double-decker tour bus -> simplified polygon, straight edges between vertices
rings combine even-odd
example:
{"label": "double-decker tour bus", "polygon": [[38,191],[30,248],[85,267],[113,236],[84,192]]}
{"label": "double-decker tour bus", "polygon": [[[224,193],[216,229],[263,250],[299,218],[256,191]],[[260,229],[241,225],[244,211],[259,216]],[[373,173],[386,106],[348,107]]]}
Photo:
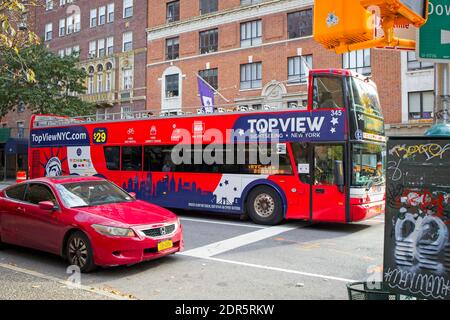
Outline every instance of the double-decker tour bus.
{"label": "double-decker tour bus", "polygon": [[280,108],[266,107],[262,110],[216,108],[214,113],[164,112],[156,115],[149,111],[104,115],[100,120],[97,116],[73,118],[43,115],[33,115],[30,128],[29,178],[64,175],[94,175],[107,178],[130,192],[134,192],[137,198],[168,208],[215,212],[249,216],[255,223],[274,225],[285,219],[299,219],[320,222],[348,223],[365,219],[384,213],[385,181],[385,147],[384,124],[376,86],[370,79],[347,70],[310,70],[308,89],[308,106],[304,108]]}

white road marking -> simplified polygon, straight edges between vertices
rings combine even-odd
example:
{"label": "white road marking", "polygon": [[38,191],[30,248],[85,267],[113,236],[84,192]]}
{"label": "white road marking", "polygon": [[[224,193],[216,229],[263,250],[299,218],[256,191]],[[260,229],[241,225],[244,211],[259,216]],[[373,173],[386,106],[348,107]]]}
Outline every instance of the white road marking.
{"label": "white road marking", "polygon": [[80,289],[92,293],[105,296],[112,299],[121,300],[131,300],[128,298],[123,296],[115,295],[111,293],[106,292],[100,289],[94,288],[88,286],[82,285],[76,285],[69,281],[63,280],[56,277],[50,276],[34,271],[15,266],[11,265],[5,264],[0,263],[0,268],[3,268],[18,272],[29,275],[46,280],[56,282],[65,286],[66,286],[70,289]]}
{"label": "white road marking", "polygon": [[188,218],[180,217],[180,220],[183,221],[187,221],[205,223],[218,224],[222,225],[226,225],[235,226],[253,228],[262,229],[269,228],[267,227],[261,226],[253,224],[236,223],[230,222],[217,221],[208,219],[202,219]]}
{"label": "white road marking", "polygon": [[231,250],[247,245],[272,237],[280,234],[285,232],[297,229],[297,227],[279,226],[273,226],[275,227],[266,228],[256,231],[245,234],[221,241],[200,247],[181,253],[182,255],[199,258],[208,258]]}
{"label": "white road marking", "polygon": [[206,258],[202,258],[207,260],[225,263],[238,265],[243,266],[255,268],[267,270],[287,273],[296,274],[308,277],[319,278],[327,280],[331,280],[349,283],[351,282],[355,282],[358,280],[349,279],[333,276],[324,275],[294,270],[268,266],[255,264],[236,261],[217,258],[207,257]]}

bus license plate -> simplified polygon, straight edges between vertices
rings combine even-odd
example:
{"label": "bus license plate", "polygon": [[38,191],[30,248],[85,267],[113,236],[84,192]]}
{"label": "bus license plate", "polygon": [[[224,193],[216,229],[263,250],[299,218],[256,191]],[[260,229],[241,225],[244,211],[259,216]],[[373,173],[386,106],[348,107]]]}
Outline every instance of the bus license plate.
{"label": "bus license plate", "polygon": [[158,245],[158,252],[159,252],[169,249],[173,247],[173,243],[172,240],[164,240],[166,241],[159,242]]}

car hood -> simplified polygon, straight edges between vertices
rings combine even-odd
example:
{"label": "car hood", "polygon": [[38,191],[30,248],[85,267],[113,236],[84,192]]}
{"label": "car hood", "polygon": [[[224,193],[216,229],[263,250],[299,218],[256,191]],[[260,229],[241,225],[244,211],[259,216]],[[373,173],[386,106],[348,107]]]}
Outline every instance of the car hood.
{"label": "car hood", "polygon": [[143,225],[168,222],[176,220],[176,215],[168,210],[158,206],[141,201],[136,201],[131,203],[124,203],[110,204],[92,207],[80,208],[77,211],[100,217],[112,221],[117,222],[118,224],[130,226],[137,225]]}

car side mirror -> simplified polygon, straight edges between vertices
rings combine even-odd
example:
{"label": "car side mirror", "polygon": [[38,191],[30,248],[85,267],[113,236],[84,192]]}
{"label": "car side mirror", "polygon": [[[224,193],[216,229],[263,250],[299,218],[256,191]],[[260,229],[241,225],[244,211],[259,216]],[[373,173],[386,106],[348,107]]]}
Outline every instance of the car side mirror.
{"label": "car side mirror", "polygon": [[55,210],[56,206],[55,205],[52,201],[41,201],[43,202],[39,202],[39,204],[38,204],[40,209],[46,211],[51,211]]}
{"label": "car side mirror", "polygon": [[335,160],[337,161],[334,161],[334,172],[335,184],[337,185],[340,192],[344,192],[344,186],[345,186],[343,162],[339,160]]}
{"label": "car side mirror", "polygon": [[136,193],[134,192],[130,192],[129,195],[134,199],[136,199]]}

